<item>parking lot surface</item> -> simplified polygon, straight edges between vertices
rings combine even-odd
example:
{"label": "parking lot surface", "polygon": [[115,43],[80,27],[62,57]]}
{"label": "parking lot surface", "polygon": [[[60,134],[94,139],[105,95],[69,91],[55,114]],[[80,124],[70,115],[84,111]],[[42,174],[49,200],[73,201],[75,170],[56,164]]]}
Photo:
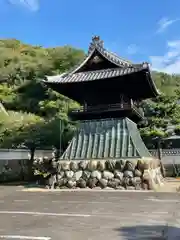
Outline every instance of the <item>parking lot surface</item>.
{"label": "parking lot surface", "polygon": [[180,209],[179,199],[180,195],[177,193],[164,193],[142,192],[104,192],[89,191],[61,192],[23,192],[20,188],[14,187],[7,187],[0,186],[0,239],[7,239],[62,240],[107,240],[136,240],[134,239],[142,240],[157,240],[166,239],[162,237],[163,233],[167,228],[167,224],[171,225],[171,230],[176,229],[176,234],[180,231],[177,223],[175,227],[175,220],[179,213]]}

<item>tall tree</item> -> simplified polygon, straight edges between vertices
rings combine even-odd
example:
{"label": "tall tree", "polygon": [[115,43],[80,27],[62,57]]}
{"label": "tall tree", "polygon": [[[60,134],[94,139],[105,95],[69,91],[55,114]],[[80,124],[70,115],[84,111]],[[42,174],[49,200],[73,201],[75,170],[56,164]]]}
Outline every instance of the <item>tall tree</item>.
{"label": "tall tree", "polygon": [[169,127],[173,125],[175,126],[179,124],[180,122],[180,106],[178,102],[178,96],[169,96],[162,94],[157,98],[152,100],[144,101],[142,104],[145,113],[146,121],[140,124],[139,123],[140,129],[141,135],[142,135],[145,141],[151,143],[153,138],[158,137],[164,138],[165,137],[172,134],[174,132],[170,130],[169,131]]}

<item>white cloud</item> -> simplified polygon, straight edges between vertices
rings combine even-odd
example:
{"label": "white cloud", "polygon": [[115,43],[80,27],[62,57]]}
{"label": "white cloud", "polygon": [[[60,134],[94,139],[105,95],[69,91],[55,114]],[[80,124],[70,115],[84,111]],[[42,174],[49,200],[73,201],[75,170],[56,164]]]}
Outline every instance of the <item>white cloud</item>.
{"label": "white cloud", "polygon": [[153,70],[160,71],[172,74],[180,74],[180,40],[175,40],[177,41],[171,41],[167,42],[167,51],[164,55],[160,56],[150,56],[150,61],[152,65]]}
{"label": "white cloud", "polygon": [[127,52],[129,55],[133,55],[137,53],[138,49],[138,48],[136,44],[130,44],[127,49]]}
{"label": "white cloud", "polygon": [[158,28],[157,33],[162,33],[163,32],[169,27],[176,22],[180,20],[179,18],[177,19],[171,19],[165,17],[161,18],[158,22]]}
{"label": "white cloud", "polygon": [[32,11],[38,11],[39,9],[39,0],[8,0],[9,3],[15,5],[19,5],[27,8]]}

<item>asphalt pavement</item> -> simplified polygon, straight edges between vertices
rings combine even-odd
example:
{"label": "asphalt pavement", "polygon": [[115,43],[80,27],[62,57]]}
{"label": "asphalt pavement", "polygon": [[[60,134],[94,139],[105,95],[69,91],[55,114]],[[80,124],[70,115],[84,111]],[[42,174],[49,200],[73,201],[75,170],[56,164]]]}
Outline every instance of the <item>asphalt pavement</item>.
{"label": "asphalt pavement", "polygon": [[[48,240],[106,240],[159,240],[168,239],[168,231],[171,235],[174,234],[179,235],[177,239],[180,239],[180,224],[176,221],[180,216],[180,206],[179,199],[180,195],[176,193],[135,192],[122,192],[118,191],[106,192],[87,191],[63,192],[22,192],[21,188],[9,186],[0,186],[0,239],[15,239]],[[169,238],[172,240],[177,238]],[[162,236],[165,234],[166,238]]]}

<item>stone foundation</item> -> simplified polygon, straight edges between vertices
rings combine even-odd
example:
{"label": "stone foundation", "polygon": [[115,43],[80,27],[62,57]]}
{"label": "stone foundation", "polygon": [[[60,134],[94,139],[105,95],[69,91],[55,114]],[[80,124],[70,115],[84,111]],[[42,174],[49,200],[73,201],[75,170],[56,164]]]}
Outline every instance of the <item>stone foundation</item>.
{"label": "stone foundation", "polygon": [[87,161],[83,160],[79,161],[59,161],[57,166],[58,170],[56,175],[51,176],[48,181],[49,187],[62,188],[99,188],[104,189],[104,188],[135,190],[139,190],[141,189],[152,190],[163,183],[163,178],[161,172],[160,162],[158,159],[144,158],[145,159],[121,160],[95,160]]}

